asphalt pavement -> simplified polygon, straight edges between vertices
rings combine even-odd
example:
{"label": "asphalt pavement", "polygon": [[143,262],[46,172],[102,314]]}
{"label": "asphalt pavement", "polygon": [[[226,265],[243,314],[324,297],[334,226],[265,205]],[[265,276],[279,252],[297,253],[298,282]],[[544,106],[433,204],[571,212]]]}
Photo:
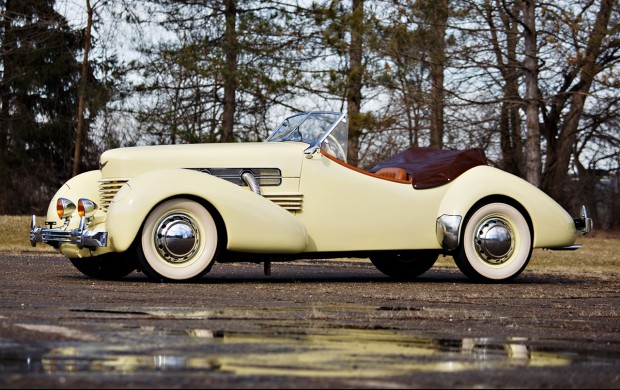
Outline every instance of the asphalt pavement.
{"label": "asphalt pavement", "polygon": [[615,274],[565,274],[561,272],[528,271],[511,283],[497,284],[471,283],[454,266],[437,266],[414,282],[393,281],[376,270],[369,261],[352,259],[273,263],[271,276],[265,276],[261,264],[218,264],[200,281],[189,283],[153,283],[138,271],[116,282],[90,279],[76,271],[68,260],[56,255],[26,253],[0,253],[0,388],[620,388],[620,282]]}

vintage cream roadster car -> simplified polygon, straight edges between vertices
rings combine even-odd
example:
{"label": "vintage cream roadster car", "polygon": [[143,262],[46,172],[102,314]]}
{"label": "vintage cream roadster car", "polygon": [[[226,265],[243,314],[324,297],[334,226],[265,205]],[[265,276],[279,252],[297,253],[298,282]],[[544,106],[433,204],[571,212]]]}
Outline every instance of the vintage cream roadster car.
{"label": "vintage cream roadster car", "polygon": [[180,281],[198,278],[208,272],[215,263],[244,261],[264,264],[266,274],[270,273],[271,262],[297,259],[354,257],[369,258],[378,269],[391,277],[407,279],[417,277],[431,268],[440,254],[453,256],[460,270],[470,278],[487,281],[509,280],[520,274],[529,262],[533,248],[575,249],[576,231],[588,232],[592,225],[584,207],[581,217],[573,218],[547,195],[522,179],[487,165],[483,154],[477,149],[456,151],[410,148],[366,172],[346,164],[348,127],[345,114],[330,112],[307,112],[286,118],[265,142],[132,147],[106,151],[100,158],[101,170],[86,172],[71,179],[54,195],[47,214],[47,227],[36,227],[34,215],[30,233],[31,244],[46,243],[56,248],[87,276],[98,278],[122,278],[136,269],[157,281]]}

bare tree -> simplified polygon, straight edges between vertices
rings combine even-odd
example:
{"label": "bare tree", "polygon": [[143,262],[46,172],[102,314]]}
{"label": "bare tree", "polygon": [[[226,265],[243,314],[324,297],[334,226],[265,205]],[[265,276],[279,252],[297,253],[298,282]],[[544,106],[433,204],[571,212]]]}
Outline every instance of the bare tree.
{"label": "bare tree", "polygon": [[519,83],[522,72],[517,53],[520,34],[518,30],[519,22],[516,16],[520,11],[516,4],[509,8],[502,0],[485,0],[484,5],[485,18],[489,29],[489,38],[495,58],[495,65],[502,78],[502,90],[501,109],[498,120],[499,124],[501,159],[500,165],[502,169],[514,174],[521,176],[523,171],[522,163],[523,157],[522,124],[520,112],[522,101],[519,92]]}
{"label": "bare tree", "polygon": [[236,19],[237,13],[236,0],[225,0],[224,5],[225,26],[224,39],[225,68],[222,73],[224,82],[224,97],[222,131],[222,142],[231,142],[233,138],[234,117],[236,105],[236,76],[238,64],[237,61],[237,44]]}
{"label": "bare tree", "polygon": [[526,179],[537,187],[540,183],[541,163],[540,138],[539,117],[539,109],[540,99],[538,91],[538,58],[537,53],[536,8],[536,0],[522,0],[523,11],[524,43],[524,62],[526,95],[525,102],[526,124],[527,133],[526,138]]}
{"label": "bare tree", "polygon": [[418,0],[419,6],[422,12],[422,16],[429,25],[428,60],[431,84],[431,93],[430,97],[431,113],[430,129],[431,133],[430,140],[430,146],[438,149],[443,147],[444,125],[445,94],[444,89],[445,69],[447,60],[446,55],[446,30],[449,14],[449,0],[436,0],[426,1]]}
{"label": "bare tree", "polygon": [[[569,13],[564,13],[564,35],[557,34],[554,38],[563,40],[563,51],[568,52],[572,41],[573,53],[567,58],[561,73],[562,77],[560,86],[555,94],[549,97],[543,111],[544,124],[542,133],[547,143],[544,173],[541,184],[542,188],[553,197],[562,201],[566,201],[565,189],[571,160],[575,152],[576,141],[579,131],[579,124],[586,107],[585,103],[590,93],[591,88],[598,74],[618,62],[617,52],[620,48],[620,42],[618,25],[611,29],[609,27],[612,11],[618,13],[617,1],[613,0],[601,0],[593,11],[594,2],[586,2],[575,16],[571,17]],[[588,19],[584,16],[590,10],[594,14],[590,24],[586,28],[583,23]]]}
{"label": "bare tree", "polygon": [[[298,8],[289,2],[277,0],[239,2],[235,0],[199,1],[171,1],[153,0],[147,3],[151,15],[158,15],[151,20],[160,21],[148,27],[156,31],[164,28],[169,39],[144,43],[142,47],[143,57],[133,65],[142,81],[136,90],[142,97],[138,113],[138,121],[149,142],[230,142],[234,140],[262,139],[270,126],[269,114],[274,107],[291,107],[293,87],[299,82],[301,49],[300,34],[301,25],[292,21],[299,16]],[[139,20],[140,24],[147,25],[150,20]]]}

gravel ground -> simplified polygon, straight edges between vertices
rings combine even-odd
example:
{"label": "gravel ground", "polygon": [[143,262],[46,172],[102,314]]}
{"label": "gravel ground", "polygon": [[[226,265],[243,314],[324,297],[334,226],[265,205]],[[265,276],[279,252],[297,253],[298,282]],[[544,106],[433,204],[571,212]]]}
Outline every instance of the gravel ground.
{"label": "gravel ground", "polygon": [[273,265],[271,277],[264,276],[261,264],[219,264],[200,282],[169,284],[153,283],[137,272],[115,282],[85,278],[65,259],[55,255],[27,252],[0,254],[0,388],[442,388],[620,388],[620,275],[600,272],[578,273],[530,270],[509,284],[479,284],[470,282],[455,267],[441,264],[413,282],[394,282],[363,260],[303,261]]}

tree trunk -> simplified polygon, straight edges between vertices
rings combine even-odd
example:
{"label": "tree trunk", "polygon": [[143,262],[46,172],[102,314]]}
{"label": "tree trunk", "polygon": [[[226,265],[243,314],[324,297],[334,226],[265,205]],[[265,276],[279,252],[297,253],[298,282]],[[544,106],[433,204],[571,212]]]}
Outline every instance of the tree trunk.
{"label": "tree trunk", "polygon": [[430,49],[430,68],[431,90],[431,107],[430,130],[430,146],[439,149],[443,147],[444,124],[444,77],[446,62],[446,44],[445,40],[449,9],[448,0],[437,0],[434,4],[434,11],[430,20],[433,44]]}
{"label": "tree trunk", "polygon": [[[500,146],[502,155],[501,168],[506,171],[522,177],[522,162],[523,144],[521,134],[521,124],[520,109],[522,101],[519,92],[519,64],[517,58],[517,47],[520,37],[518,30],[518,21],[515,17],[518,13],[518,7],[514,6],[511,10],[506,10],[500,0],[496,0],[495,4],[491,4],[491,0],[485,0],[485,6],[486,16],[491,36],[491,43],[496,59],[497,66],[502,76],[504,82],[503,89],[503,97],[499,119],[500,135]],[[496,27],[493,12],[498,12],[502,25],[502,30]],[[506,37],[504,47],[498,33],[503,30]]]}
{"label": "tree trunk", "polygon": [[541,164],[540,131],[539,120],[538,68],[537,59],[537,34],[535,20],[536,0],[523,0],[524,47],[525,55],[524,63],[525,73],[526,94],[525,105],[527,134],[526,139],[526,177],[527,181],[536,186],[540,186]]}
{"label": "tree trunk", "polygon": [[362,64],[363,42],[364,4],[364,0],[353,0],[352,5],[351,23],[350,27],[351,39],[349,54],[349,64],[347,98],[347,103],[349,122],[349,132],[347,158],[349,164],[357,166],[359,162],[359,139],[361,132],[361,112],[363,67]]}
{"label": "tree trunk", "polygon": [[236,95],[237,83],[236,79],[237,63],[237,52],[236,19],[237,13],[236,4],[236,0],[225,0],[225,16],[226,20],[224,53],[225,51],[225,69],[223,70],[224,88],[224,100],[222,130],[221,142],[232,142],[234,138],[233,130],[236,105]]}
{"label": "tree trunk", "polygon": [[502,104],[500,116],[500,132],[501,130],[500,140],[502,155],[502,168],[506,171],[519,176],[523,176],[522,167],[522,162],[523,144],[521,134],[521,119],[519,111],[520,105],[520,97],[518,91],[518,79],[510,76],[504,89],[504,100]]}
{"label": "tree trunk", "polygon": [[81,151],[83,147],[83,142],[85,130],[84,115],[84,110],[88,73],[88,66],[89,54],[91,43],[91,33],[93,17],[93,10],[91,6],[90,0],[86,0],[87,14],[87,22],[85,34],[84,51],[83,59],[81,69],[81,77],[78,95],[78,101],[77,124],[75,146],[73,164],[72,176],[78,175],[80,170],[81,155]]}

